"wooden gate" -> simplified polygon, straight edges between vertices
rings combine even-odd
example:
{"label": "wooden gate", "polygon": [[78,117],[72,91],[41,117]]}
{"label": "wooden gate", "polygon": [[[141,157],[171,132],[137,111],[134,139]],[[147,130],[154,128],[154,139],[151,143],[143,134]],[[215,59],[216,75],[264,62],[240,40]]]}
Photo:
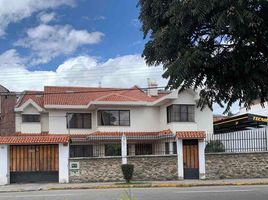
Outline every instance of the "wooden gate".
{"label": "wooden gate", "polygon": [[10,146],[10,183],[27,182],[58,182],[58,167],[59,163],[58,152],[58,145],[25,145],[21,146]]}
{"label": "wooden gate", "polygon": [[183,155],[184,173],[184,178],[187,179],[199,179],[199,165],[198,146],[198,140],[183,140]]}

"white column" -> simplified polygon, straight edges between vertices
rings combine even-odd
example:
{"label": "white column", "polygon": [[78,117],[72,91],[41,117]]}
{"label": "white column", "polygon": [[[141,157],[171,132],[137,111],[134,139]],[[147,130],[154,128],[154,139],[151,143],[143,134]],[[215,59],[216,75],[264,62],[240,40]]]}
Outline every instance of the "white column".
{"label": "white column", "polygon": [[121,152],[122,160],[122,164],[127,164],[127,140],[125,135],[124,134],[121,138]]}
{"label": "white column", "polygon": [[69,181],[69,144],[59,144],[59,183],[68,183]]}
{"label": "white column", "polygon": [[9,146],[7,145],[0,145],[0,176],[0,185],[5,185],[10,183],[10,177],[9,160],[10,162],[9,153]]}
{"label": "white column", "polygon": [[200,140],[198,141],[199,157],[199,178],[201,179],[205,179],[205,142],[204,140]]}
{"label": "white column", "polygon": [[184,173],[183,158],[183,144],[182,139],[178,139],[176,140],[177,148],[177,162],[178,178],[180,179],[184,179]]}

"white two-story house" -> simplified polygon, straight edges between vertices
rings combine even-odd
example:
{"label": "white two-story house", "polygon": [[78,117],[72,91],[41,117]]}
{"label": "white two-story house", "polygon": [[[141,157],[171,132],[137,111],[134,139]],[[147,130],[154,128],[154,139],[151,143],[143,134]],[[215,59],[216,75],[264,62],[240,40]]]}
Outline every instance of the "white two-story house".
{"label": "white two-story house", "polygon": [[[122,137],[127,137],[126,156],[137,155],[178,154],[176,139],[204,139],[204,132],[213,132],[213,117],[212,112],[208,107],[201,110],[196,106],[199,99],[199,94],[189,89],[179,94],[177,90],[171,91],[158,90],[155,84],[151,83],[146,91],[136,86],[129,88],[103,88],[46,86],[43,91],[27,91],[19,100],[15,108],[16,116],[16,129],[17,135],[12,138],[8,137],[0,139],[0,144],[9,146],[6,151],[2,150],[2,154],[9,154],[6,162],[10,164],[7,170],[8,176],[7,182],[22,182],[30,176],[33,180],[42,177],[51,181],[68,182],[68,157],[89,157],[122,156]],[[181,164],[184,168],[184,175],[178,175],[185,178],[185,164],[182,159]],[[16,160],[21,160],[20,164]]]}

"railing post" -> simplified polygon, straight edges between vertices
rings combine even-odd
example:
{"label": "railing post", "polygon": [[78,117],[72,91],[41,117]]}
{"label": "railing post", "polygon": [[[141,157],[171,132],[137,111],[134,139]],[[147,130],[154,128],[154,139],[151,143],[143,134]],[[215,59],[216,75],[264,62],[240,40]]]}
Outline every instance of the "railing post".
{"label": "railing post", "polygon": [[122,164],[127,164],[127,139],[125,135],[123,134],[121,138],[121,152],[122,160]]}
{"label": "railing post", "polygon": [[268,151],[268,126],[267,124],[265,128],[266,138],[266,151]]}

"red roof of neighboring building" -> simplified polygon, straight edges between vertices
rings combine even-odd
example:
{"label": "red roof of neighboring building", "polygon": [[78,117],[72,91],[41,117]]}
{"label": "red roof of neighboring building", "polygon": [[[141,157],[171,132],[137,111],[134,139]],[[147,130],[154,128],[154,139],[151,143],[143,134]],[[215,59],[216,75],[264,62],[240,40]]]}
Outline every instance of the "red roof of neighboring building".
{"label": "red roof of neighboring building", "polygon": [[41,107],[45,106],[44,105],[43,96],[43,92],[41,91],[25,91],[25,93],[21,100],[22,101],[20,101],[18,106],[20,106],[30,99],[32,99],[35,103]]}
{"label": "red roof of neighboring building", "polygon": [[70,139],[71,138],[67,135],[58,134],[18,134],[20,135],[12,136],[0,136],[0,144],[18,145],[29,144],[49,144],[68,143]]}
{"label": "red roof of neighboring building", "polygon": [[204,139],[206,136],[204,131],[179,131],[177,132],[176,133],[176,137],[180,139]]}
{"label": "red roof of neighboring building", "polygon": [[108,101],[112,102],[123,101],[139,101],[152,102],[170,93],[166,92],[159,92],[157,96],[148,96],[146,92],[140,89],[136,86],[129,88],[107,88],[85,87],[71,87],[49,86],[44,86],[44,92],[36,91],[26,91],[20,102],[18,106],[20,106],[24,103],[29,99],[31,99],[35,102],[42,107],[45,105],[87,105],[93,101]]}

